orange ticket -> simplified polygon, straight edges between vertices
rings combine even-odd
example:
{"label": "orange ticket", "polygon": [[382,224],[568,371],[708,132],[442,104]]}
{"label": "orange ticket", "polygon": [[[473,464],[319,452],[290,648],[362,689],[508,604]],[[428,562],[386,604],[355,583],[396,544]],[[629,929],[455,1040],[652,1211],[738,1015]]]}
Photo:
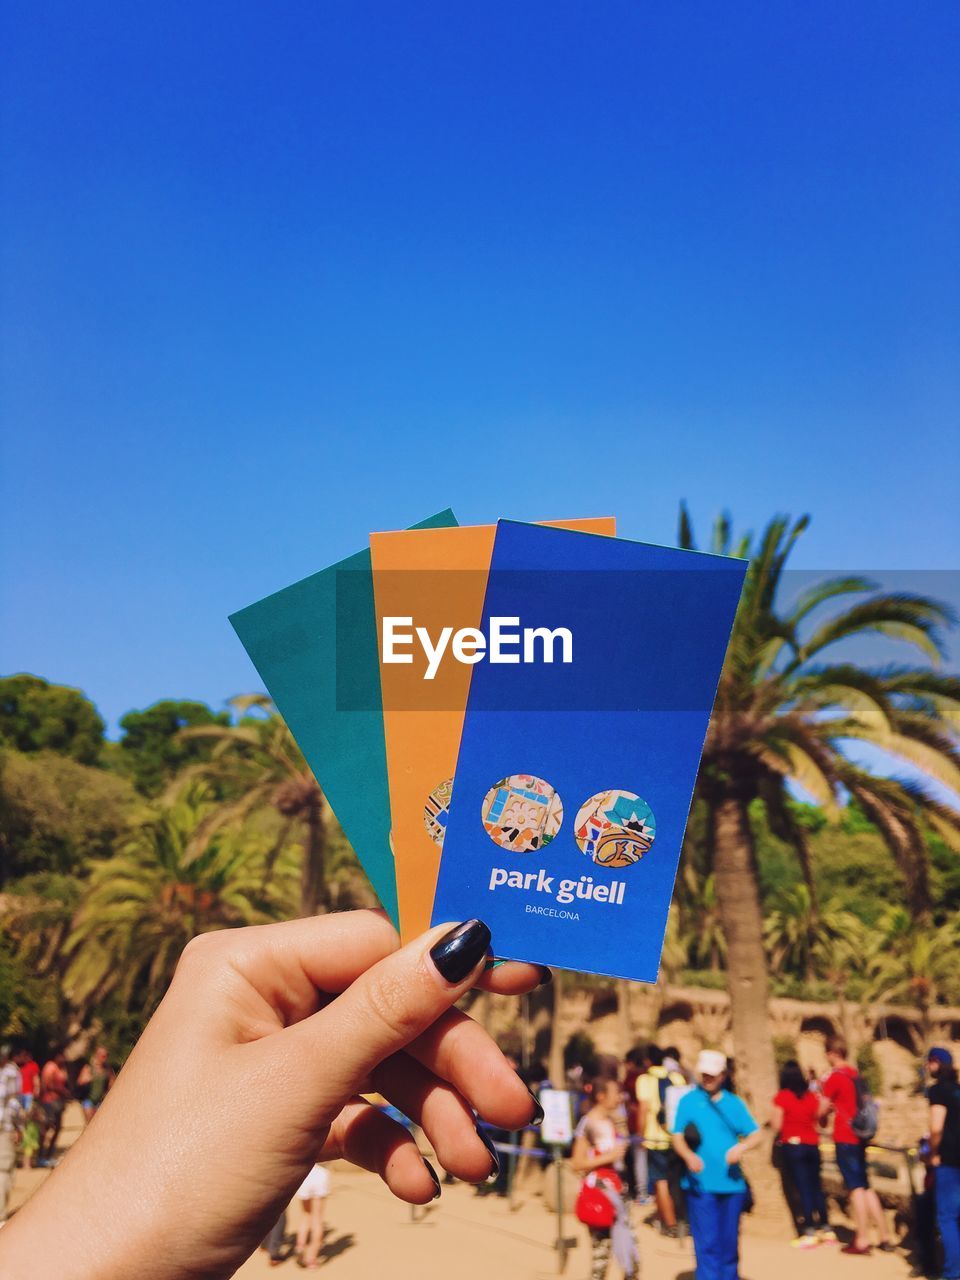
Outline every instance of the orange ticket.
{"label": "orange ticket", "polygon": [[[473,663],[485,641],[479,631],[496,529],[495,525],[370,534],[381,671],[381,685],[395,865],[402,940],[406,941],[429,928],[444,834]],[[614,517],[540,522],[575,531],[616,536]]]}

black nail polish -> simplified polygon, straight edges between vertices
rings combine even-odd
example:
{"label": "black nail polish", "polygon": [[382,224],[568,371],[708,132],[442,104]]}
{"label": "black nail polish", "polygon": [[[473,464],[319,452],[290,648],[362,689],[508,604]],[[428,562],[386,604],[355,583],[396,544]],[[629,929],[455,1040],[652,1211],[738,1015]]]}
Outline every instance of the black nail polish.
{"label": "black nail polish", "polygon": [[478,919],[472,919],[457,926],[437,942],[430,951],[430,957],[442,977],[453,986],[459,984],[475,969],[486,954],[491,940],[491,934],[488,926]]}
{"label": "black nail polish", "polygon": [[421,1157],[426,1168],[434,1184],[435,1189],[432,1199],[435,1200],[441,1196],[442,1190],[440,1180],[433,1166],[425,1157]]}
{"label": "black nail polish", "polygon": [[487,1180],[495,1178],[500,1172],[500,1162],[499,1155],[491,1139],[482,1127],[478,1124],[475,1129],[478,1136],[491,1157],[492,1165],[490,1172],[487,1176]]}
{"label": "black nail polish", "polygon": [[539,966],[540,979],[538,985],[539,986],[547,985],[553,981],[553,975],[551,969],[545,966]]}
{"label": "black nail polish", "polygon": [[534,1105],[534,1110],[530,1122],[531,1124],[538,1125],[542,1123],[544,1119],[544,1112],[542,1107],[535,1095],[528,1088],[529,1093]]}

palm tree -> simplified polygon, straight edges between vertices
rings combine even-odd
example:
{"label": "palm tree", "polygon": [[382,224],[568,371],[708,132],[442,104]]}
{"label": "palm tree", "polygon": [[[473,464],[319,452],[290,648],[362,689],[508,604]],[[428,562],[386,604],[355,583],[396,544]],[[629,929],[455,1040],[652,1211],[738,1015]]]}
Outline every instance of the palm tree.
{"label": "palm tree", "polygon": [[552,1086],[558,1089],[564,1088],[566,1076],[563,1059],[565,1019],[565,998],[567,994],[567,976],[566,971],[555,969],[550,987],[550,1020],[547,1068]]}
{"label": "palm tree", "polygon": [[845,1041],[850,1042],[852,1038],[848,1001],[850,997],[852,984],[856,982],[859,988],[861,978],[865,968],[866,930],[862,923],[855,917],[858,926],[849,934],[832,936],[821,941],[816,958],[820,973],[832,989],[837,1007],[840,1031]]}
{"label": "palm tree", "polygon": [[112,856],[95,863],[62,951],[67,964],[63,985],[72,1002],[83,1008],[114,994],[126,1008],[136,1002],[149,1013],[169,982],[182,949],[195,934],[217,928],[270,922],[288,915],[296,896],[296,851],[289,846],[274,854],[271,834],[248,830],[212,832],[198,852],[196,842],[216,804],[209,786],[193,783],[169,806],[139,830]]}
{"label": "palm tree", "polygon": [[778,973],[790,972],[800,976],[809,984],[820,974],[826,972],[821,962],[832,955],[831,948],[834,943],[846,943],[863,936],[862,924],[857,917],[832,902],[817,905],[811,887],[804,882],[780,893],[764,922],[764,938],[772,969]]}
{"label": "palm tree", "polygon": [[201,844],[212,829],[235,825],[256,809],[270,804],[287,821],[279,839],[282,845],[292,824],[299,821],[305,827],[299,909],[300,916],[311,916],[330,906],[325,864],[327,843],[324,796],[287,726],[264,694],[240,695],[229,701],[236,712],[245,719],[233,726],[205,725],[182,730],[180,736],[208,739],[216,743],[210,759],[181,773],[178,783],[186,776],[204,777],[214,782],[227,797],[197,834]]}
{"label": "palm tree", "polygon": [[878,923],[868,961],[868,981],[864,997],[872,1003],[906,1003],[918,1010],[921,1042],[920,1049],[930,1044],[929,1010],[932,1004],[955,999],[960,991],[960,932],[954,920],[934,929],[917,930],[909,914],[900,907],[892,907],[887,911]]}
{"label": "palm tree", "polygon": [[[843,752],[852,740],[871,742],[960,793],[960,761],[953,729],[960,715],[960,679],[927,667],[897,666],[871,671],[846,660],[830,660],[833,646],[852,638],[879,634],[915,647],[933,663],[942,655],[941,631],[955,620],[947,607],[923,596],[881,591],[864,578],[852,576],[823,580],[781,611],[777,598],[788,556],[810,521],[774,518],[757,541],[748,535],[734,542],[729,517],[722,515],[714,526],[711,551],[751,558],[706,741],[696,794],[707,808],[707,856],[716,878],[717,898],[728,946],[727,958],[738,1081],[750,1102],[763,1113],[777,1086],[768,1008],[769,992],[754,838],[748,810],[755,801],[763,806],[772,832],[793,847],[816,903],[806,834],[790,811],[788,784],[799,784],[834,819],[845,796],[853,795],[887,842],[903,876],[912,914],[923,922],[930,912],[924,823],[932,824],[952,848],[960,849],[960,816],[917,781],[875,777]],[[681,507],[679,544],[691,550],[696,546],[687,509]],[[831,603],[840,607],[820,616]]]}
{"label": "palm tree", "polygon": [[679,982],[682,978],[682,972],[688,962],[690,950],[689,941],[681,927],[681,916],[677,903],[672,903],[668,915],[657,983],[654,992],[654,999],[648,1013],[649,1019],[648,1035],[651,1040],[655,1036],[667,998],[667,988]]}
{"label": "palm tree", "polygon": [[688,941],[689,955],[694,967],[700,968],[706,966],[711,972],[718,972],[721,968],[726,955],[726,941],[719,909],[715,875],[711,872],[694,888],[690,907],[687,912],[688,923],[685,935]]}

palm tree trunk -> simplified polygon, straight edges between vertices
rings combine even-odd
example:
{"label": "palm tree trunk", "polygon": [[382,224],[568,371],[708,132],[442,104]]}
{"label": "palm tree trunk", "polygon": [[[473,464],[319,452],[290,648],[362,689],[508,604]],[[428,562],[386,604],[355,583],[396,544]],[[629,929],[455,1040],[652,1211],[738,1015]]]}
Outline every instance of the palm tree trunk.
{"label": "palm tree trunk", "polygon": [[617,997],[618,1031],[618,1055],[623,1059],[631,1047],[631,1010],[630,1006],[631,982],[619,978],[616,982]]}
{"label": "palm tree trunk", "polygon": [[835,991],[838,1010],[838,1017],[841,1035],[849,1046],[852,1040],[849,1016],[844,984],[838,983],[835,987]]}
{"label": "palm tree trunk", "polygon": [[714,858],[718,903],[727,943],[727,957],[738,1090],[755,1112],[764,1117],[776,1090],[776,1073],[769,1018],[769,987],[762,933],[762,916],[754,865],[753,842],[745,800],[737,795],[719,797],[712,808]]}
{"label": "palm tree trunk", "polygon": [[565,1085],[565,1073],[563,1061],[563,1047],[562,1034],[565,973],[557,968],[554,972],[553,980],[551,984],[552,1000],[548,1062],[548,1071],[551,1084],[556,1089],[563,1089]]}
{"label": "palm tree trunk", "polygon": [[[736,1088],[760,1123],[764,1123],[777,1088],[776,1068],[769,1015],[769,987],[762,933],[762,915],[756,878],[753,842],[745,797],[728,793],[718,796],[711,807],[711,827],[718,906],[727,942],[727,965],[736,1069]],[[769,1219],[784,1215],[783,1200],[770,1175],[769,1152],[766,1145],[745,1162],[751,1179],[758,1212]]]}
{"label": "palm tree trunk", "polygon": [[930,1004],[928,1000],[924,1000],[919,1003],[920,1021],[919,1020],[920,1033],[920,1040],[919,1053],[923,1053],[925,1049],[931,1042],[931,1033]]}
{"label": "palm tree trunk", "polygon": [[316,915],[320,909],[326,910],[329,904],[325,872],[326,832],[323,811],[323,801],[319,797],[310,804],[305,815],[306,835],[301,873],[300,915],[306,917]]}

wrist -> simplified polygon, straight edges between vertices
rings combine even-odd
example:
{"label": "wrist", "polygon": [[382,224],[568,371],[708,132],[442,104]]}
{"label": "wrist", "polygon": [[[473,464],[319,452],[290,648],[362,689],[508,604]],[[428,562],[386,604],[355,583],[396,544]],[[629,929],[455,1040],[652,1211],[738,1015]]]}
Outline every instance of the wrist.
{"label": "wrist", "polygon": [[[80,1140],[64,1160],[0,1233],[0,1274],[7,1280],[26,1280],[34,1275],[55,1276],[60,1280],[105,1280],[113,1276],[137,1275],[142,1280],[150,1280],[170,1274],[162,1269],[169,1230],[159,1220],[151,1227],[153,1217],[145,1197],[134,1197],[133,1205],[116,1184],[108,1190],[101,1177],[97,1194],[91,1198],[90,1189],[95,1174],[86,1169]],[[53,1220],[62,1228],[52,1232],[44,1227]],[[124,1190],[131,1192],[132,1182]]]}

